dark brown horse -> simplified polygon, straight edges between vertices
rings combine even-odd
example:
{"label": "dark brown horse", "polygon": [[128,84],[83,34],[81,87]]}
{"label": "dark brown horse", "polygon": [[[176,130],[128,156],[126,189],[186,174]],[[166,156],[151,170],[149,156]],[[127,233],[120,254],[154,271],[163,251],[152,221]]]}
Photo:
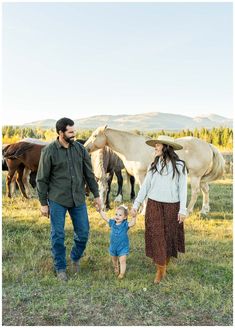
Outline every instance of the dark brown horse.
{"label": "dark brown horse", "polygon": [[[104,204],[103,208],[110,209],[109,195],[111,190],[111,185],[113,178],[114,174],[116,175],[118,188],[115,200],[114,201],[118,202],[122,202],[123,198],[123,180],[122,171],[125,167],[121,159],[114,153],[110,147],[106,146],[105,147],[95,152],[91,153],[91,159],[93,167],[94,172],[96,177],[99,177],[98,181],[101,197]],[[130,181],[131,188],[131,192],[130,196],[131,200],[134,200],[135,196],[134,186],[135,182],[135,178],[127,173],[127,179],[128,185]],[[105,174],[104,176],[103,171]]]}
{"label": "dark brown horse", "polygon": [[[111,189],[111,185],[113,178],[114,174],[116,175],[118,188],[116,196],[115,201],[121,202],[123,198],[123,182],[122,169],[124,169],[124,165],[121,159],[113,152],[111,148],[106,146],[98,151],[91,153],[91,159],[93,170],[99,186],[99,190],[102,203],[102,209],[110,209],[110,204],[109,197]],[[134,186],[135,182],[135,177],[128,175],[127,179],[128,185],[130,180],[131,192],[130,196],[131,200],[134,200],[135,196]],[[75,140],[83,144],[87,141],[82,139]]]}
{"label": "dark brown horse", "polygon": [[8,169],[8,173],[6,181],[6,188],[8,197],[11,197],[10,185],[16,171],[17,173],[17,182],[20,190],[22,194],[25,198],[28,198],[23,181],[23,177],[24,169],[26,168],[30,170],[32,175],[31,178],[31,182],[33,183],[32,177],[37,171],[40,157],[42,148],[46,146],[44,145],[35,144],[27,142],[19,142],[6,146],[3,150],[3,156],[6,161]]}
{"label": "dark brown horse", "polygon": [[[11,197],[10,184],[16,172],[17,172],[17,183],[22,194],[26,198],[28,198],[23,181],[24,175],[24,170],[27,169],[31,171],[30,176],[30,182],[33,187],[36,187],[35,179],[39,163],[42,148],[48,143],[38,144],[38,140],[32,138],[31,142],[22,141],[14,144],[8,145],[3,149],[3,155],[8,167],[8,173],[6,181],[6,188],[8,197]],[[116,198],[116,201],[121,201],[122,197],[123,178],[121,170],[125,167],[120,159],[109,147],[104,147],[106,148],[99,153],[98,159],[93,152],[92,155],[93,169],[100,187],[100,191],[103,196],[106,209],[110,207],[109,202],[109,195],[114,172],[117,177],[118,185],[118,190]],[[131,199],[135,198],[134,189],[134,177],[130,176],[131,188]],[[84,144],[84,140],[79,140],[76,141]]]}

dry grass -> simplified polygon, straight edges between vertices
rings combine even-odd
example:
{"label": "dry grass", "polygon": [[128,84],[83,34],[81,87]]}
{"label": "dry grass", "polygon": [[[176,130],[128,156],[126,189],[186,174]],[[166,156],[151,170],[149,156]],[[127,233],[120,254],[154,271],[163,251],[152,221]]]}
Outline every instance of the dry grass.
{"label": "dry grass", "polygon": [[[201,197],[195,211],[185,222],[186,238],[186,253],[171,261],[167,278],[158,286],[153,284],[155,268],[144,252],[144,217],[139,216],[136,226],[130,230],[131,253],[127,263],[127,277],[122,281],[117,281],[113,274],[111,263],[108,253],[109,227],[101,220],[89,200],[88,205],[91,227],[91,233],[85,257],[81,260],[81,273],[73,277],[68,265],[68,274],[70,278],[66,285],[57,281],[53,273],[49,237],[49,220],[39,216],[39,205],[36,199],[24,200],[19,196],[11,200],[3,196],[3,325],[156,325],[232,325],[232,176],[211,185],[211,213],[206,217],[200,217],[198,210],[201,202]],[[68,254],[72,243],[72,227],[69,217],[66,223],[66,245]],[[107,214],[111,217],[114,213],[114,209]]]}

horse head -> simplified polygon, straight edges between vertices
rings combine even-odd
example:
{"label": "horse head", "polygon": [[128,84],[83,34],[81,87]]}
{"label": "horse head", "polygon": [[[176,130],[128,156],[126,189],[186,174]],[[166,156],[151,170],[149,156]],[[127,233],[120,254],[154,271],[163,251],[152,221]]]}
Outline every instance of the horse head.
{"label": "horse head", "polygon": [[105,131],[107,127],[107,125],[106,125],[102,127],[99,127],[96,129],[85,143],[84,145],[88,152],[92,152],[99,149],[103,148],[107,143],[107,138],[105,134]]}

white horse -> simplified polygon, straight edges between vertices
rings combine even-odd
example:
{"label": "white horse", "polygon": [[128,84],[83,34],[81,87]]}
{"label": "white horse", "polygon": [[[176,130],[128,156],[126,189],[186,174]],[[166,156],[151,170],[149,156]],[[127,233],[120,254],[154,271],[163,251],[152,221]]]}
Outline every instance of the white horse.
{"label": "white horse", "polygon": [[[182,150],[176,151],[181,159],[184,160],[188,169],[191,186],[192,195],[188,207],[188,213],[192,212],[201,189],[203,196],[203,203],[201,213],[205,214],[209,212],[209,187],[208,182],[214,181],[223,175],[225,163],[223,157],[217,149],[213,145],[194,137],[182,137],[175,140],[184,147]],[[105,126],[96,129],[84,145],[90,153],[107,145],[121,158],[128,173],[134,176],[139,186],[141,186],[145,177],[148,168],[154,157],[154,149],[146,144],[145,141],[150,139],[150,138],[133,134],[128,132],[108,128]]]}

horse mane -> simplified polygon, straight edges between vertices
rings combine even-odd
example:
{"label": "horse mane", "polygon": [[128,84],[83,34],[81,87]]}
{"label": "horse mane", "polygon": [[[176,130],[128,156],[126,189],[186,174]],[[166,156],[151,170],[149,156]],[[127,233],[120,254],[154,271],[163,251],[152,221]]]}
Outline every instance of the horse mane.
{"label": "horse mane", "polygon": [[91,154],[92,162],[93,169],[95,174],[96,178],[101,179],[105,177],[104,162],[104,149],[99,149]]}
{"label": "horse mane", "polygon": [[126,134],[133,137],[138,137],[143,138],[147,140],[151,139],[149,136],[136,134],[133,132],[132,132],[121,130],[111,128],[107,128],[107,130],[111,130],[115,132]]}
{"label": "horse mane", "polygon": [[6,153],[6,150],[12,145],[10,144],[6,144],[2,146],[2,154],[3,156],[5,151]]}
{"label": "horse mane", "polygon": [[34,145],[34,144],[26,142],[17,142],[19,143],[12,144],[8,146],[3,149],[3,155],[5,158],[12,159],[16,159],[24,154],[27,150],[31,149]]}
{"label": "horse mane", "polygon": [[84,144],[84,143],[89,139],[76,139],[75,141],[82,144],[83,146]]}

